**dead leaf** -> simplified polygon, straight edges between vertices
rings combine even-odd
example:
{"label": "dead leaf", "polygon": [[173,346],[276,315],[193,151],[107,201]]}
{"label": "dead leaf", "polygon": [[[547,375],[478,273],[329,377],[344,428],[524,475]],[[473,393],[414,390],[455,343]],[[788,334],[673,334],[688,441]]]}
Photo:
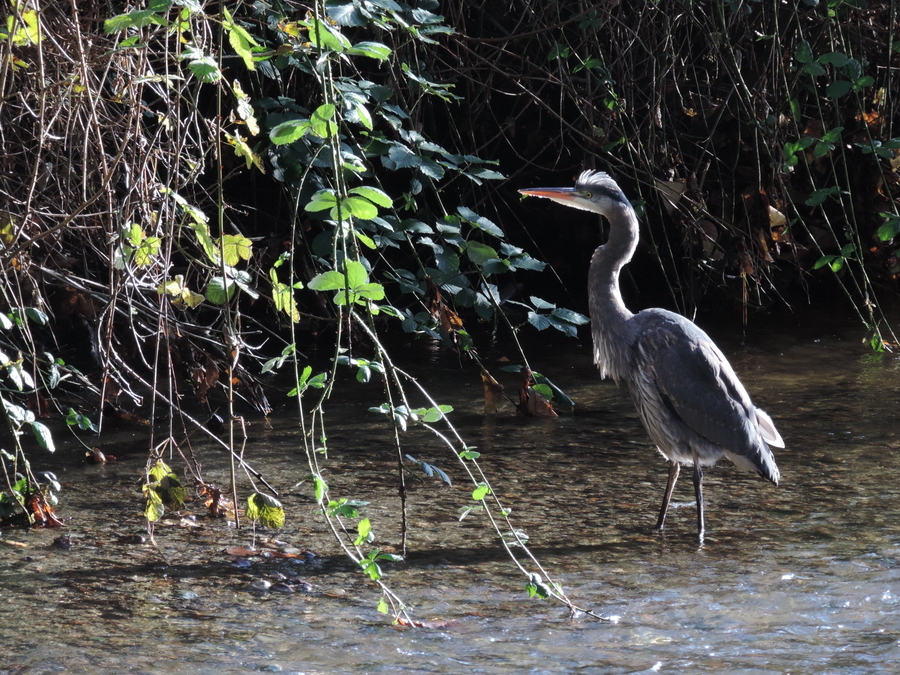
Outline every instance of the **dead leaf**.
{"label": "dead leaf", "polygon": [[462,319],[451,309],[447,306],[442,297],[440,289],[432,280],[430,277],[426,277],[427,289],[425,300],[427,304],[429,313],[441,326],[442,330],[446,333],[451,333],[457,330],[463,329],[464,325]]}
{"label": "dead leaf", "polygon": [[526,416],[539,417],[546,417],[553,418],[558,417],[549,400],[533,388],[534,381],[531,370],[525,367],[522,371],[523,384],[520,393],[520,398],[519,411]]}
{"label": "dead leaf", "polygon": [[33,518],[33,526],[38,527],[63,527],[64,523],[55,516],[53,507],[49,505],[41,492],[35,492],[25,497],[25,508]]}
{"label": "dead leaf", "polygon": [[98,464],[115,463],[117,458],[113,455],[104,453],[98,448],[93,448],[85,453],[88,462]]}
{"label": "dead leaf", "polygon": [[481,374],[484,390],[484,398],[485,402],[484,409],[485,414],[491,415],[496,414],[503,400],[503,388],[487,370],[484,366],[481,366]]}

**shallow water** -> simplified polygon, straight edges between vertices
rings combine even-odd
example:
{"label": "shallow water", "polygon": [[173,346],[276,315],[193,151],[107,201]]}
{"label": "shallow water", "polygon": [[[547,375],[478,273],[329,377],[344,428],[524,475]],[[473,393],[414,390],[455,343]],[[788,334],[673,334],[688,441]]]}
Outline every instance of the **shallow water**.
{"label": "shallow water", "polygon": [[[665,460],[651,447],[627,396],[597,377],[588,348],[560,338],[531,360],[579,404],[575,413],[552,420],[517,419],[508,408],[494,419],[482,416],[478,370],[418,346],[406,351],[410,362],[431,362],[422,380],[439,401],[455,406],[452,418],[466,441],[479,448],[483,468],[518,526],[528,532],[530,548],[578,606],[620,618],[613,624],[571,614],[557,603],[528,599],[521,576],[479,514],[457,520],[472,488],[453,458],[426,434],[410,432],[406,452],[448,471],[452,488],[415,471],[410,483],[410,553],[407,562],[384,565],[387,581],[428,628],[397,628],[375,610],[380,591],[354,572],[315,513],[295,420],[276,414],[271,429],[254,420],[246,456],[280,491],[289,521],[278,534],[238,532],[194,506],[195,519],[166,519],[155,532],[158,547],[127,538],[142,533],[139,480],[145,461],[141,436],[119,432],[119,463],[101,466],[79,464],[76,447],[61,448],[48,465],[63,481],[61,515],[70,519],[64,531],[5,531],[0,538],[1,673],[239,673],[243,672],[366,673],[890,673],[900,659],[900,442],[896,425],[900,364],[895,356],[874,356],[859,343],[856,325],[843,335],[761,328],[745,341],[719,331],[715,336],[759,406],[769,411],[788,445],[776,455],[783,479],[779,488],[736,470],[726,459],[706,473],[707,541],[697,549],[690,472],[683,472],[664,534],[652,531],[666,478]],[[382,417],[366,411],[383,400],[376,384],[340,386],[329,413],[327,477],[333,496],[364,499],[381,548],[398,545],[396,459]],[[225,547],[252,544],[279,551],[288,546],[313,553],[292,558],[242,558],[223,553]],[[197,445],[207,480],[225,483],[228,476],[221,453]],[[501,348],[487,357],[489,366],[514,393],[517,379],[497,371]],[[64,533],[74,544],[66,551],[51,543]],[[255,591],[261,580],[282,585]]]}

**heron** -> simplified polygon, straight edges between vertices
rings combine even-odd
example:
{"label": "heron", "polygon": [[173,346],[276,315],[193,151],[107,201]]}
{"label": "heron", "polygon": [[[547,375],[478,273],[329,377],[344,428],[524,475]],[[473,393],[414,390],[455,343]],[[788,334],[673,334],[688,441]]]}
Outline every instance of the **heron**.
{"label": "heron", "polygon": [[756,472],[777,486],[781,476],[770,447],[784,448],[784,443],[770,416],[755,405],[724,355],[708,335],[686,317],[657,307],[633,313],[623,303],[619,282],[620,271],[633,257],[640,235],[636,212],[616,182],[604,172],[584,171],[571,188],[536,188],[519,190],[523,195],[547,198],[561,204],[601,215],[609,221],[608,241],[593,252],[589,270],[588,285],[594,360],[603,378],[611,377],[617,384],[625,383],[646,431],[661,454],[668,460],[668,480],[655,529],[662,531],[681,465],[692,465],[697,514],[697,535],[702,546],[705,530],[702,483],[704,467],[712,466],[724,455],[742,470]]}

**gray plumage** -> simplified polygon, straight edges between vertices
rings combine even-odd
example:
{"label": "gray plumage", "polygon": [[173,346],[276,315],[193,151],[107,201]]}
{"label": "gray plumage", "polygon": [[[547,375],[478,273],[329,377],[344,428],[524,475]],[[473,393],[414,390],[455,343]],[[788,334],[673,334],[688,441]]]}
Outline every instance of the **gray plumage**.
{"label": "gray plumage", "polygon": [[705,333],[688,319],[663,309],[648,309],[633,315],[624,305],[619,288],[619,274],[634,254],[639,236],[637,215],[617,184],[606,173],[586,171],[580,176],[574,188],[538,188],[519,191],[523,194],[548,198],[564,205],[601,214],[611,223],[608,241],[593,253],[589,273],[589,298],[595,362],[604,376],[626,384],[646,430],[661,453],[669,460],[669,477],[656,528],[662,529],[681,463],[693,465],[698,514],[698,535],[702,543],[705,530],[702,491],[702,466],[712,466],[724,455],[745,471],[755,471],[776,485],[781,477],[770,448],[785,446],[770,417],[753,403],[725,356]]}

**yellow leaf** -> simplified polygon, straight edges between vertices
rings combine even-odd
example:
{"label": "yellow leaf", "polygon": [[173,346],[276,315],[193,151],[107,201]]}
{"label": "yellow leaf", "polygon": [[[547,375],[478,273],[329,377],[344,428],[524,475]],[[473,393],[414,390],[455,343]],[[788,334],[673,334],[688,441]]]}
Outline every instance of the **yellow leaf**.
{"label": "yellow leaf", "polygon": [[222,248],[225,264],[234,267],[242,260],[249,260],[252,256],[252,241],[242,235],[224,235],[222,238]]}

